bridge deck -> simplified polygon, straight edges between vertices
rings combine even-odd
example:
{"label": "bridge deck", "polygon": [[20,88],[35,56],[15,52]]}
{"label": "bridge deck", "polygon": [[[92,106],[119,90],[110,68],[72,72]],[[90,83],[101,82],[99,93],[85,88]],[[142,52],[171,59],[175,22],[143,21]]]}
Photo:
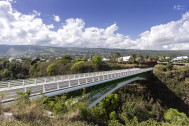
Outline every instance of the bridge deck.
{"label": "bridge deck", "polygon": [[[15,99],[17,95],[16,93],[20,91],[26,92],[27,90],[31,89],[32,95],[33,96],[38,95],[42,92],[46,94],[51,94],[48,96],[57,95],[57,92],[63,93],[71,91],[76,90],[89,86],[95,85],[113,80],[114,80],[128,76],[131,76],[140,73],[150,71],[154,68],[146,68],[144,69],[134,68],[132,69],[127,69],[111,71],[96,72],[90,73],[76,74],[60,76],[47,77],[18,80],[6,81],[0,81],[0,94],[3,94],[3,102],[5,102],[10,101]],[[53,94],[52,92],[56,92],[56,93]]]}

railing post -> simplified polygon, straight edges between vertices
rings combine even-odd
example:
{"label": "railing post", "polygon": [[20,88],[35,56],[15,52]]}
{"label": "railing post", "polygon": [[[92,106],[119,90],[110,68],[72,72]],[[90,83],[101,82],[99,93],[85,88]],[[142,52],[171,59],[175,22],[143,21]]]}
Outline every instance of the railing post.
{"label": "railing post", "polygon": [[104,74],[103,76],[103,81],[104,79]]}
{"label": "railing post", "polygon": [[100,81],[100,76],[98,76],[98,81]]}
{"label": "railing post", "polygon": [[43,93],[45,93],[45,85],[43,83]]}
{"label": "railing post", "polygon": [[46,84],[47,80],[45,77],[45,82]]}
{"label": "railing post", "polygon": [[59,84],[59,82],[57,82],[57,89],[60,89]]}
{"label": "railing post", "polygon": [[78,78],[78,85],[80,85],[80,82]]}
{"label": "railing post", "polygon": [[26,92],[26,87],[24,85],[24,92]]}
{"label": "railing post", "polygon": [[23,87],[25,84],[24,83],[24,79],[23,82]]}
{"label": "railing post", "polygon": [[107,74],[107,79],[111,78],[110,77],[110,74]]}
{"label": "railing post", "polygon": [[55,83],[56,79],[54,76],[54,81]]}
{"label": "railing post", "polygon": [[88,83],[87,77],[86,79],[86,83]]}
{"label": "railing post", "polygon": [[8,88],[10,88],[10,82],[8,82]]}
{"label": "railing post", "polygon": [[37,79],[35,79],[35,85],[37,83]]}
{"label": "railing post", "polygon": [[71,84],[69,79],[68,84],[69,82],[69,87],[71,87]]}
{"label": "railing post", "polygon": [[94,77],[93,78],[93,82],[95,82]]}

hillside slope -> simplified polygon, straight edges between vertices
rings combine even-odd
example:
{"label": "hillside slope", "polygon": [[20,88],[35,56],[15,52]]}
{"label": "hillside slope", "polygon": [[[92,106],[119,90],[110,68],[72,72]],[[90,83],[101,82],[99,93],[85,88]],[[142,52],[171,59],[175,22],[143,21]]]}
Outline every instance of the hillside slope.
{"label": "hillside slope", "polygon": [[[8,109],[0,109],[13,112],[13,114],[16,120],[9,122],[5,121],[1,122],[1,125],[42,125],[47,126],[54,125],[63,126],[67,125],[71,126],[82,125],[80,126],[90,125],[107,126],[105,125],[114,126],[133,126],[137,125],[141,126],[152,125],[165,125],[169,126],[176,125],[189,125],[189,117],[188,91],[189,87],[188,82],[189,68],[188,66],[182,67],[172,66],[168,65],[168,66],[157,65],[154,69],[153,73],[146,74],[148,81],[139,81],[129,84],[128,84],[109,95],[91,109],[86,109],[86,103],[85,99],[81,99],[78,103],[72,105],[73,98],[66,99],[66,95],[58,96],[60,97],[46,98],[46,97],[32,101],[28,101],[29,91],[25,94],[21,93],[19,96],[20,99]],[[45,116],[46,109],[52,111],[54,116]],[[85,89],[82,96],[85,97]]]}
{"label": "hillside slope", "polygon": [[123,55],[130,55],[134,53],[138,55],[142,55],[159,56],[169,56],[173,57],[180,56],[189,56],[189,51],[187,50],[147,50],[143,50],[125,49],[121,49],[95,48],[82,48],[64,47],[56,47],[44,46],[26,45],[0,45],[0,56],[6,56],[6,55],[14,57],[26,55],[29,56],[47,56],[45,55],[52,56],[56,56],[68,54],[72,55],[81,56],[92,56],[96,55],[105,56],[111,56],[118,52]]}

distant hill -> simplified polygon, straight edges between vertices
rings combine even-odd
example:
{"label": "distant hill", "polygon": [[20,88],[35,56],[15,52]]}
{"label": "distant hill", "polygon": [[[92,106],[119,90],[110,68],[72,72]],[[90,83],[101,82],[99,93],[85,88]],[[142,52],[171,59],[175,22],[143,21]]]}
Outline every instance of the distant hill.
{"label": "distant hill", "polygon": [[67,54],[75,56],[92,56],[96,55],[107,56],[112,56],[117,52],[121,53],[121,55],[129,55],[134,53],[138,55],[143,55],[143,56],[147,55],[154,56],[169,56],[173,57],[180,56],[189,56],[189,50],[175,50],[171,51],[165,50],[143,50],[125,49],[119,49],[101,48],[88,48],[62,47],[56,47],[44,46],[26,45],[0,45],[0,56],[9,56],[13,57],[28,56],[32,56],[30,57],[37,56],[61,56]]}

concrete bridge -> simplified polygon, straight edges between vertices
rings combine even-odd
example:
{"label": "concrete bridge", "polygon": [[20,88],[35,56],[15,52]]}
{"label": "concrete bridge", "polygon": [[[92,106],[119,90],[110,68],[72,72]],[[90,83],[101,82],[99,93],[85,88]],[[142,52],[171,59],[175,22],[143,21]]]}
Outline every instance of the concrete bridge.
{"label": "concrete bridge", "polygon": [[[131,69],[127,69],[108,71],[96,72],[88,73],[76,74],[57,76],[46,77],[36,78],[32,78],[19,80],[1,81],[0,82],[0,92],[3,96],[3,98],[2,102],[9,102],[15,100],[15,99],[17,95],[16,93],[20,91],[25,92],[30,89],[31,89],[32,94],[32,98],[34,98],[41,95],[41,93],[43,93],[48,97],[54,96],[73,91],[92,86],[101,84],[107,82],[123,78],[128,77],[149,71],[153,71],[153,68],[142,68],[144,69],[137,68],[133,68]],[[142,78],[136,78],[132,81],[140,80]],[[116,88],[112,90],[112,91],[116,89]]]}

